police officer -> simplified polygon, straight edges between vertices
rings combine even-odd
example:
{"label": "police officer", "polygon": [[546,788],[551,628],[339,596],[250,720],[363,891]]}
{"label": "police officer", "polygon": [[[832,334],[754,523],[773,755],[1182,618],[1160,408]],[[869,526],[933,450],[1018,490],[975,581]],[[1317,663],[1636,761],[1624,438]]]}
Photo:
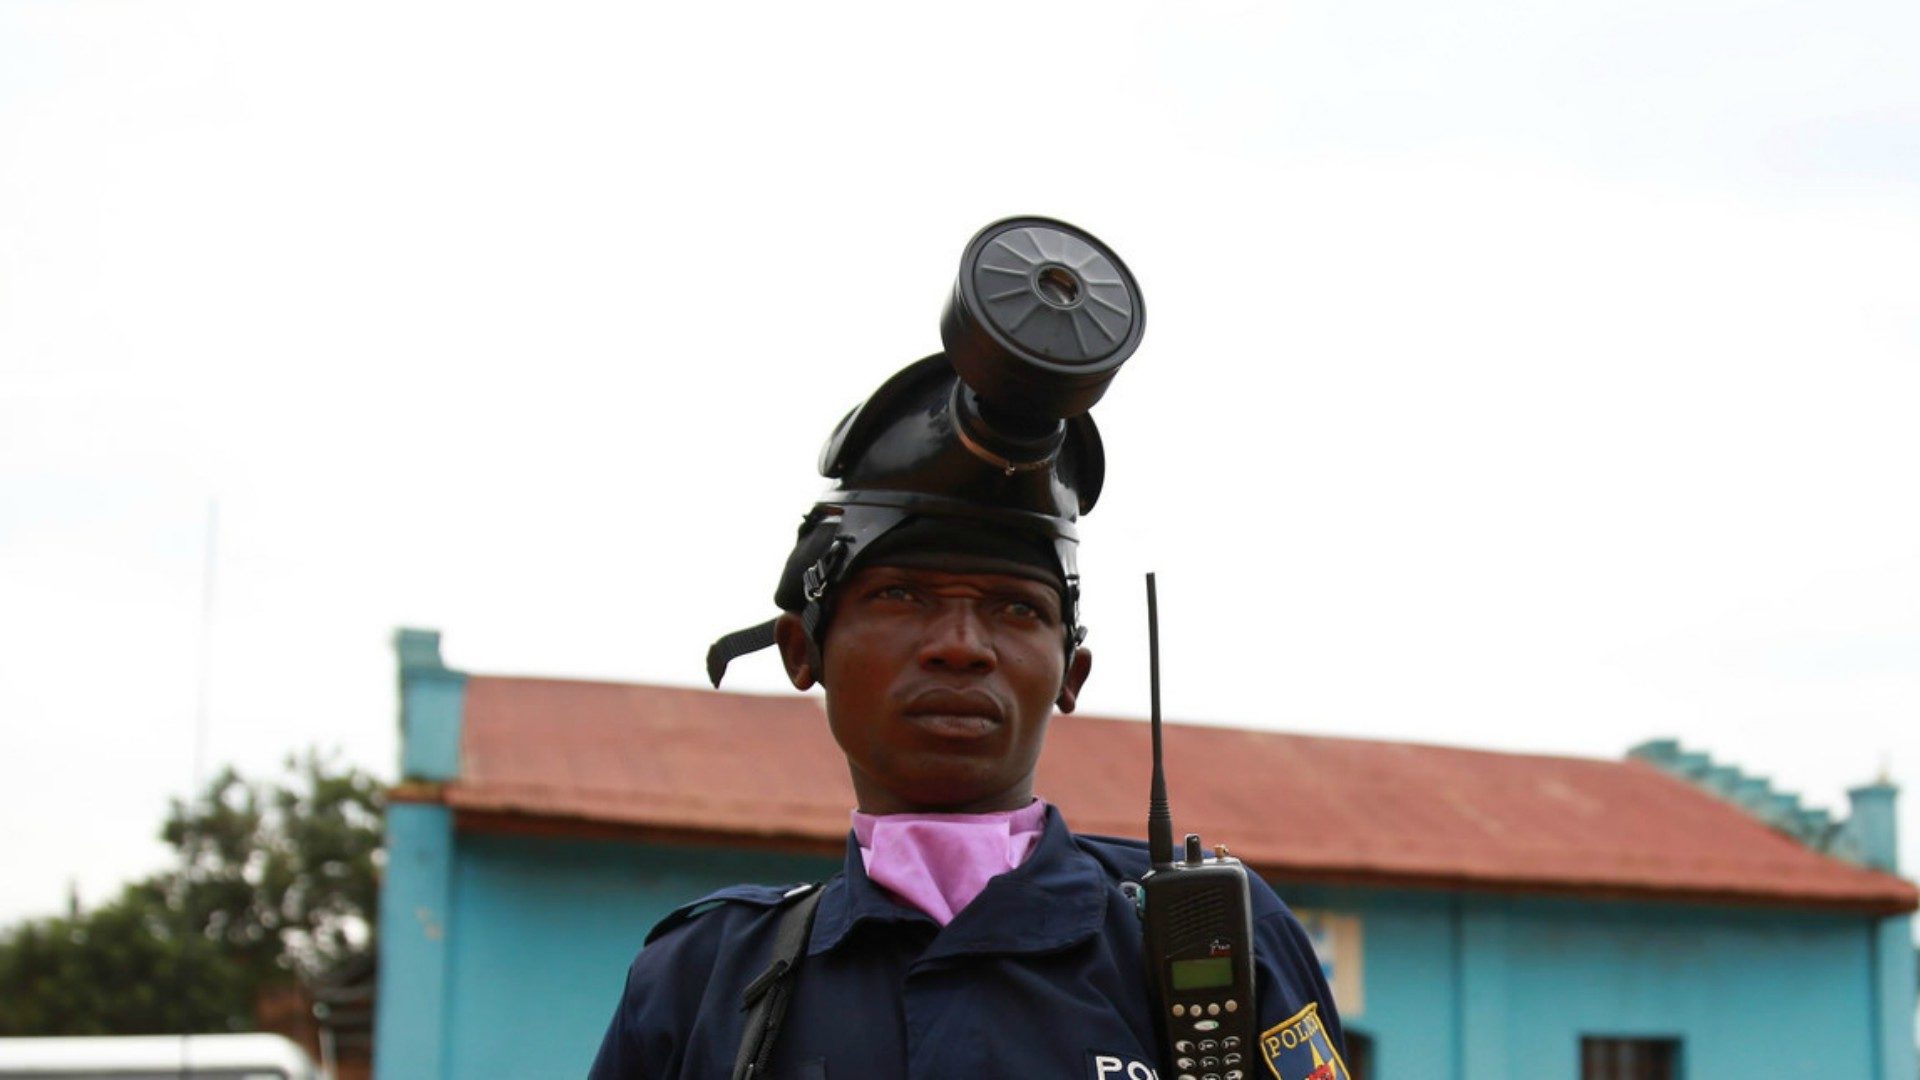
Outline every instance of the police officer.
{"label": "police officer", "polygon": [[1184,1046],[1165,1077],[1138,913],[1124,885],[1149,871],[1144,843],[1072,834],[1059,811],[1034,795],[1034,775],[1052,710],[1071,711],[1093,663],[1079,624],[1074,522],[1097,498],[1103,469],[1098,434],[1086,412],[1138,341],[1144,316],[1131,275],[1099,241],[1059,222],[1027,217],[989,225],[969,246],[942,327],[947,351],[908,366],[839,424],[821,460],[834,486],[806,518],[775,595],[780,616],[717,642],[708,664],[716,685],[731,658],[774,644],[795,688],[823,687],[829,730],[847,759],[856,801],[843,871],[818,889],[737,885],[679,910],[655,928],[635,961],[591,1072],[592,1078],[1061,1078],[1347,1080],[1338,1017],[1305,933],[1269,887],[1254,879],[1257,1044]]}

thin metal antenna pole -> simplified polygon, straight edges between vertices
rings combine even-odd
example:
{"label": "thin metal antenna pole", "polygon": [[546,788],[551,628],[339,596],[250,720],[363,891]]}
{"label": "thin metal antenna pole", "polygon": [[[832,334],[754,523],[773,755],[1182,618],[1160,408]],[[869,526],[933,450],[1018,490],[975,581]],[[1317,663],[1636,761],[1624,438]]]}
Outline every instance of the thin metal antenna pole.
{"label": "thin metal antenna pole", "polygon": [[205,774],[209,724],[213,612],[215,595],[217,566],[218,500],[210,499],[208,505],[204,549],[202,602],[199,639],[198,678],[192,768],[192,785],[188,800],[197,799],[206,780]]}
{"label": "thin metal antenna pole", "polygon": [[[203,553],[202,600],[200,619],[198,667],[192,761],[192,786],[184,803],[186,817],[183,823],[189,833],[184,839],[184,851],[187,857],[184,876],[189,888],[201,878],[201,855],[193,829],[201,810],[196,804],[205,782],[205,764],[209,727],[213,612],[217,569],[218,499],[209,499]],[[174,992],[185,998],[190,965],[182,964],[175,968]],[[189,956],[201,946],[197,928],[190,927],[180,944]],[[191,1030],[184,1027],[180,1034],[189,1034]]]}

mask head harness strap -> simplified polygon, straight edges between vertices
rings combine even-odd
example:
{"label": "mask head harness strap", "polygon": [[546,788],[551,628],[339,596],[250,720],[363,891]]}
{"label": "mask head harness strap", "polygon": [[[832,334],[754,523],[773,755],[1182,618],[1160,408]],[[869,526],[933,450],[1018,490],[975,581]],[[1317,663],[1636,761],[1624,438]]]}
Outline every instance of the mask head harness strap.
{"label": "mask head harness strap", "polygon": [[[823,498],[801,526],[801,540],[783,578],[778,597],[782,607],[799,615],[808,640],[808,662],[816,672],[821,671],[821,646],[832,615],[834,591],[875,542],[902,526],[927,519],[950,520],[955,530],[983,527],[1046,541],[1057,571],[1062,604],[1063,648],[1068,663],[1087,634],[1078,617],[1079,581],[1076,564],[1077,532],[1071,522],[1038,513],[982,505],[947,497],[901,491],[834,491]],[[774,644],[774,619],[724,636],[714,643],[707,655],[707,674],[717,689],[731,660]]]}

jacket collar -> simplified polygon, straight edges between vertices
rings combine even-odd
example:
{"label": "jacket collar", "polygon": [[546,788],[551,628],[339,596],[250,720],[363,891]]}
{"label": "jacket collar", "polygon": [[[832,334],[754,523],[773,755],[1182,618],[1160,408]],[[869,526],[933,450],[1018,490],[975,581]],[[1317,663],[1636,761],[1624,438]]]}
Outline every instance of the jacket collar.
{"label": "jacket collar", "polygon": [[810,956],[835,950],[860,925],[915,924],[937,932],[920,960],[963,955],[1040,953],[1058,950],[1094,936],[1103,926],[1108,893],[1113,887],[1096,861],[1078,848],[1057,808],[1049,807],[1040,841],[1023,865],[992,879],[982,893],[942,929],[929,916],[900,901],[867,878],[856,840],[850,834],[844,872],[826,886],[809,940]]}

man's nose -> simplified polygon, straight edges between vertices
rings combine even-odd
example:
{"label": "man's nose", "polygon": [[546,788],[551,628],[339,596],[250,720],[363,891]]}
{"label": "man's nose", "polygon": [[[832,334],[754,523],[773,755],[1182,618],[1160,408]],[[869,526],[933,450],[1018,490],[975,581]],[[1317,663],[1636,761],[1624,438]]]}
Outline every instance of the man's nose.
{"label": "man's nose", "polygon": [[991,636],[974,604],[966,601],[944,603],[928,627],[920,649],[920,662],[924,667],[954,671],[985,672],[993,670],[996,661]]}

